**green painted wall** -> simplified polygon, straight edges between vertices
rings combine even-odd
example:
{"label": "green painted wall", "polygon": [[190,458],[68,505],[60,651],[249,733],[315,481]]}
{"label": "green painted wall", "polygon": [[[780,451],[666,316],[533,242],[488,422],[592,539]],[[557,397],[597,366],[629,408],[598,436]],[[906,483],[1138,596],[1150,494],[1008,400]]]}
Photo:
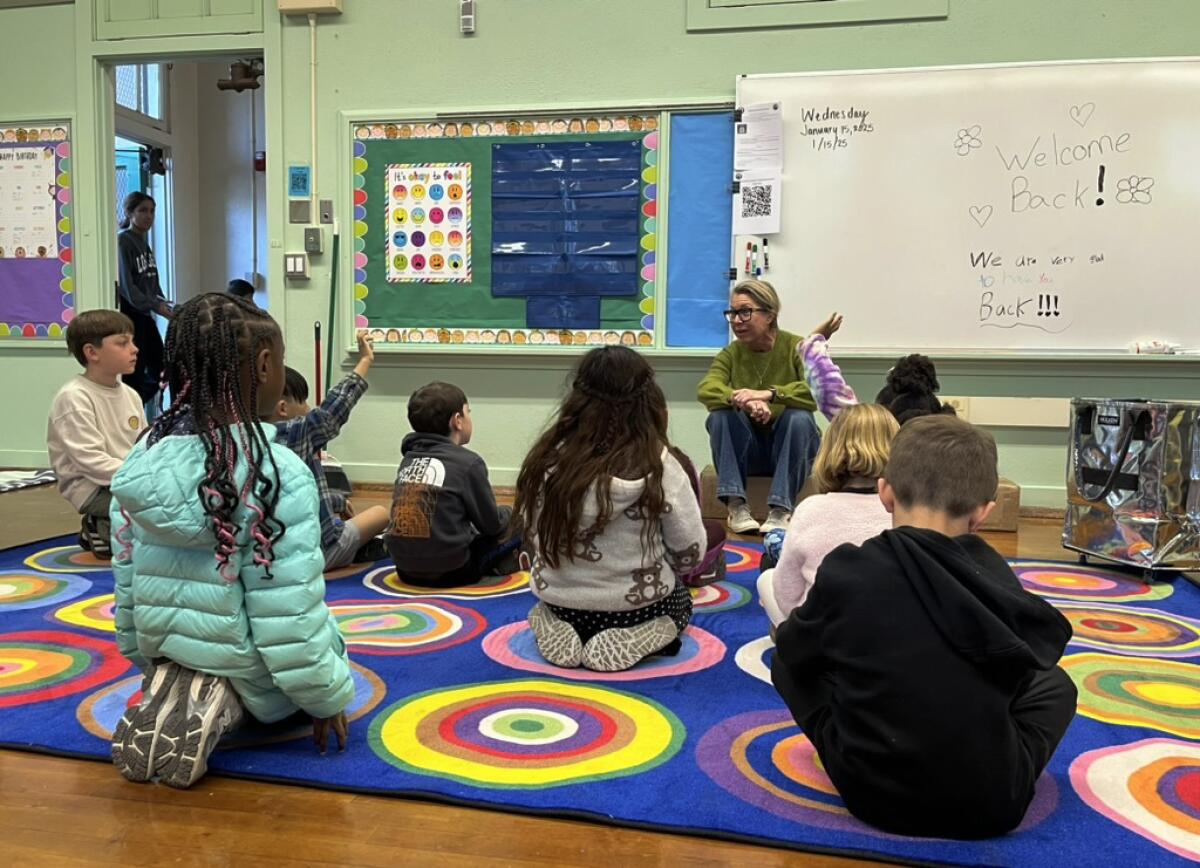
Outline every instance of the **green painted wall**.
{"label": "green painted wall", "polygon": [[[931,22],[763,31],[685,32],[685,0],[488,0],[479,4],[478,33],[468,38],[457,33],[456,4],[412,0],[347,0],[345,14],[323,19],[318,29],[318,192],[337,199],[345,223],[350,188],[342,113],[406,114],[495,109],[643,104],[732,99],[735,74],[746,73],[1086,58],[1196,54],[1200,7],[1194,0],[951,0],[949,19]],[[529,443],[557,403],[570,363],[561,357],[404,355],[380,359],[369,392],[334,450],[359,480],[390,480],[406,426],[403,402],[415,387],[434,378],[457,381],[471,397],[476,421],[475,448],[487,458],[496,482],[510,483]],[[300,229],[286,225],[283,174],[288,163],[308,163],[309,33],[303,17],[279,19],[269,2],[260,39],[267,65],[268,195],[272,308],[284,323],[295,367],[312,374],[312,322],[326,316],[329,256],[314,260],[311,282],[285,288],[279,276],[281,251],[300,248]],[[76,130],[76,140],[92,131],[94,96],[86,74],[38,65],[74,13],[80,63],[121,52],[209,52],[257,44],[248,37],[145,38],[110,44],[92,42],[91,5],[81,0],[73,6],[0,12],[0,27],[20,54],[0,53],[3,79],[28,85],[0,91],[0,118],[23,111],[79,109],[88,128]],[[1146,360],[1094,362],[944,361],[940,366],[944,392],[959,395],[1069,396],[1075,394],[1141,394],[1180,397],[1200,395],[1200,363]],[[0,349],[6,375],[0,382],[0,402],[25,408],[25,417],[5,425],[0,464],[39,463],[16,456],[43,459],[44,412],[54,390],[71,368],[53,352]],[[1062,430],[997,429],[1003,472],[1026,487],[1025,503],[1054,506],[1060,502],[1066,437]],[[682,357],[655,360],[671,405],[673,435],[693,456],[705,457],[704,412],[692,397],[706,360]],[[93,286],[96,300],[112,266],[99,239],[106,231],[102,210],[95,207],[98,236],[81,250],[80,283]],[[856,359],[846,364],[853,386],[873,396],[888,362]],[[76,195],[99,196],[102,185],[88,176],[85,159]],[[813,298],[813,324],[836,305],[832,290],[828,299]]]}
{"label": "green painted wall", "polygon": [[[0,115],[3,120],[63,118],[74,120],[76,105],[76,57],[74,49],[74,9],[70,5],[0,10],[0,33],[4,33],[0,61]],[[0,466],[48,466],[45,449],[46,419],[50,401],[58,385],[79,369],[66,351],[65,344],[54,344],[14,348],[0,347],[0,437]]]}

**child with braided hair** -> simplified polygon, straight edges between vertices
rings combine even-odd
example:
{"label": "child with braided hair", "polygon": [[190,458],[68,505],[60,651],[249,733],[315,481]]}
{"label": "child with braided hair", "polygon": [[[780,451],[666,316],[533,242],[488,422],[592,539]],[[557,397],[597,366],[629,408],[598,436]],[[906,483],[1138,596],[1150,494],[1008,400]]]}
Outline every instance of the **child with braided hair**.
{"label": "child with braided hair", "polygon": [[141,701],[127,710],[113,733],[112,760],[124,776],[133,781],[159,780],[174,787],[188,787],[206,772],[208,758],[223,733],[237,726],[246,713],[267,724],[302,711],[314,718],[314,737],[323,753],[332,727],[342,748],[347,734],[344,710],[355,694],[345,645],[325,602],[315,481],[301,460],[274,440],[275,426],[259,424],[279,400],[283,381],[283,339],[273,318],[246,300],[211,292],[178,307],[165,339],[165,368],[174,401],[133,449],[113,480],[111,521],[114,531],[115,620],[119,650],[145,673]]}
{"label": "child with braided hair", "polygon": [[532,553],[531,586],[539,601],[528,615],[539,652],[553,665],[605,671],[626,670],[650,654],[678,652],[680,635],[691,620],[691,597],[682,579],[696,571],[705,550],[706,535],[698,503],[686,473],[669,449],[666,401],[649,364],[636,352],[623,346],[608,346],[587,352],[575,371],[572,387],[553,420],[526,457],[519,474],[513,516],[513,533],[523,535],[525,547]]}

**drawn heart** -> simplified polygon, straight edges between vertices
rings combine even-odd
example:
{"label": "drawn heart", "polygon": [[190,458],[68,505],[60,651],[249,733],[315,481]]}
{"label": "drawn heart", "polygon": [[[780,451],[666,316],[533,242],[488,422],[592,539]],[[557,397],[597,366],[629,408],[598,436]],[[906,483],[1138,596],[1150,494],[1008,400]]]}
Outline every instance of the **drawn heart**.
{"label": "drawn heart", "polygon": [[993,213],[993,206],[987,205],[982,207],[976,206],[971,206],[969,210],[971,218],[975,221],[980,228],[984,227],[990,219]]}
{"label": "drawn heart", "polygon": [[1082,128],[1087,125],[1094,112],[1096,107],[1094,102],[1088,102],[1081,105],[1072,105],[1069,111],[1070,119]]}

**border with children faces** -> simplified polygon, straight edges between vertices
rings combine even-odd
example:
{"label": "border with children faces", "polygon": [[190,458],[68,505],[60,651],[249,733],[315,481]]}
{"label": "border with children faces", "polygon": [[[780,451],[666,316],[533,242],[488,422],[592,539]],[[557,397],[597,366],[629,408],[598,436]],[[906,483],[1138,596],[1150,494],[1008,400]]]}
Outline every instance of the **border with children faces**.
{"label": "border with children faces", "polygon": [[75,312],[72,227],[70,123],[65,118],[0,124],[0,340],[60,339]]}
{"label": "border with children faces", "polygon": [[[357,333],[369,333],[378,344],[516,347],[561,347],[615,345],[654,347],[656,334],[656,250],[658,243],[659,114],[652,112],[554,115],[538,117],[410,121],[352,122],[354,325]],[[582,327],[532,328],[525,325],[524,300],[491,296],[490,166],[473,166],[467,225],[465,259],[467,273],[414,279],[410,269],[399,279],[389,217],[396,203],[386,182],[389,168],[458,165],[468,162],[472,147],[517,139],[555,143],[641,139],[641,162],[636,295],[602,299],[600,322]],[[441,262],[450,263],[449,252]]]}

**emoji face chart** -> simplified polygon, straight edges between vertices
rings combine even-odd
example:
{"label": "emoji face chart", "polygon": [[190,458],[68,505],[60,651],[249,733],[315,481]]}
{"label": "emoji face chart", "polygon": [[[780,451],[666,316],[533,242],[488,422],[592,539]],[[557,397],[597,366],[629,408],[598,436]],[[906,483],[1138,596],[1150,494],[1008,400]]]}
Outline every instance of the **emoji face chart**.
{"label": "emoji face chart", "polygon": [[471,163],[389,164],[386,179],[389,234],[387,281],[392,282],[440,282],[469,283],[471,279]]}

